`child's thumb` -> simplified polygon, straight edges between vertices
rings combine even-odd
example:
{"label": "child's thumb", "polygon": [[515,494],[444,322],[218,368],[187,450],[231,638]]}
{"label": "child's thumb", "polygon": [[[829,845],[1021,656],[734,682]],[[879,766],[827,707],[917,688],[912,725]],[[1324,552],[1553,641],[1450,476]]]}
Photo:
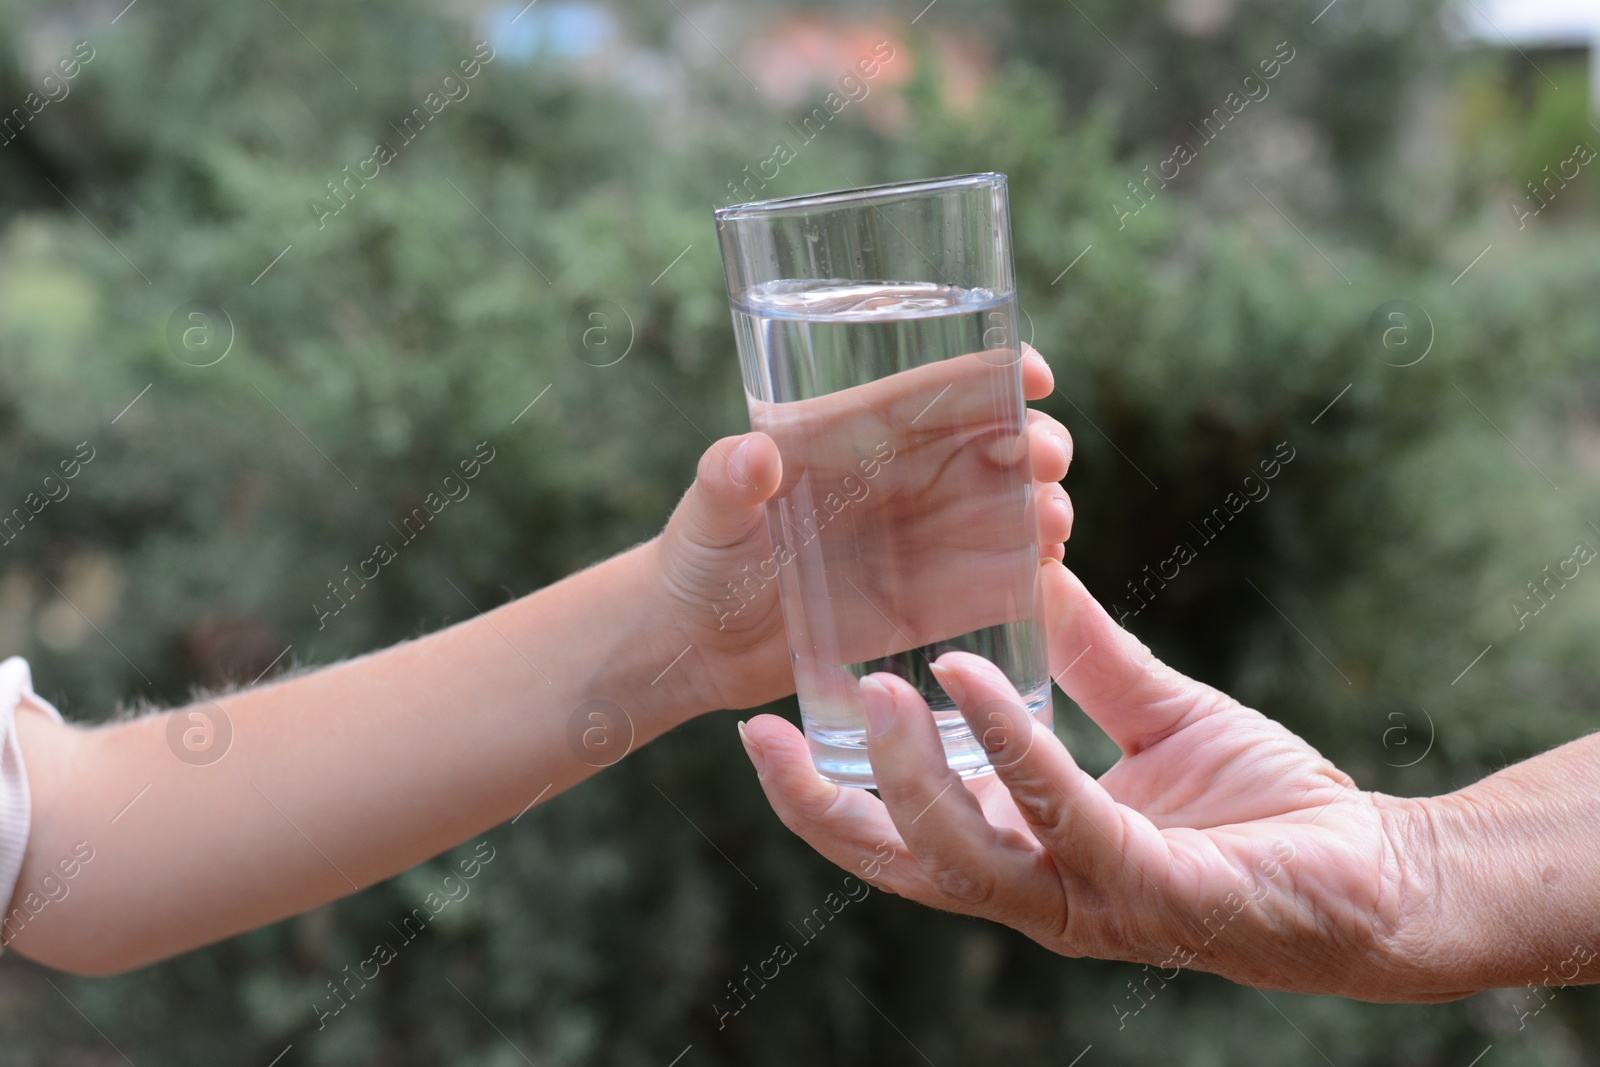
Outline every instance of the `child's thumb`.
{"label": "child's thumb", "polygon": [[692,540],[708,548],[727,547],[741,541],[762,518],[761,505],[777,490],[781,477],[781,459],[775,443],[764,433],[752,433],[717,441],[701,458],[695,481],[679,508],[685,532]]}

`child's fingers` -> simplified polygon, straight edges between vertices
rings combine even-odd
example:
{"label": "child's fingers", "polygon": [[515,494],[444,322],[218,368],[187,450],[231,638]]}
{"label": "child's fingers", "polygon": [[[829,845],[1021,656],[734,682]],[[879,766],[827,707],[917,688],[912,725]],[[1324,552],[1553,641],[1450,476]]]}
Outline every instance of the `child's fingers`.
{"label": "child's fingers", "polygon": [[775,490],[781,478],[781,457],[775,443],[765,433],[754,432],[719,440],[702,456],[697,475],[716,502],[736,506],[748,506],[764,502]]}
{"label": "child's fingers", "polygon": [[1041,547],[1064,542],[1070,538],[1074,516],[1074,512],[1069,496],[1058,483],[1035,483],[1033,504],[1036,515],[1036,535]]}
{"label": "child's fingers", "polygon": [[1040,400],[1050,395],[1054,388],[1053,372],[1043,356],[1029,344],[1023,343],[1021,347],[1023,357],[1021,361],[1024,398],[1029,401]]}
{"label": "child's fingers", "polygon": [[679,509],[681,520],[687,524],[687,532],[695,542],[711,548],[725,547],[740,542],[762,519],[761,506],[777,489],[781,476],[782,463],[776,444],[764,433],[750,433],[717,441],[701,458],[696,478]]}
{"label": "child's fingers", "polygon": [[1065,557],[1062,543],[1070,537],[1074,515],[1071,502],[1066,492],[1058,483],[1066,474],[1072,458],[1072,441],[1069,433],[1058,421],[1041,412],[1029,410],[1027,436],[1031,474],[1034,484],[1031,504],[1035,519],[1036,533],[1042,556],[1059,560]]}
{"label": "child's fingers", "polygon": [[1066,476],[1073,454],[1072,440],[1069,432],[1059,421],[1040,411],[1029,410],[1027,430],[1031,471],[1033,480],[1043,482],[1059,482]]}

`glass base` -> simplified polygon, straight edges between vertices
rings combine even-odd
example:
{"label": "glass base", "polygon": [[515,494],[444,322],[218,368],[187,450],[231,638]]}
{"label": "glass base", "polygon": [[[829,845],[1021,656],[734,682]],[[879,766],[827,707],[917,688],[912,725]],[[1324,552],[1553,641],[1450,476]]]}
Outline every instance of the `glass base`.
{"label": "glass base", "polygon": [[[822,777],[839,785],[871,789],[876,787],[868,755],[865,728],[820,730],[807,722],[806,735],[814,765]],[[994,773],[987,755],[958,710],[934,710],[949,766],[964,780]],[[1040,688],[1023,695],[1023,704],[1034,718],[1050,723],[1050,683],[1048,679]]]}

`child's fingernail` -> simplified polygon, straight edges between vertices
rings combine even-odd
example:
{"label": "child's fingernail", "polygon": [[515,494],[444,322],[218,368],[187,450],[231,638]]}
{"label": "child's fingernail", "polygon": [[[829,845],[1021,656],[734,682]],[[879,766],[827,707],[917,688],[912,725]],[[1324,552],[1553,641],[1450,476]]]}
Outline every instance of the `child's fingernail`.
{"label": "child's fingernail", "polygon": [[896,709],[893,696],[886,687],[869,677],[861,680],[860,689],[868,733],[872,737],[882,737],[895,727]]}
{"label": "child's fingernail", "polygon": [[737,485],[743,488],[753,487],[753,483],[746,472],[747,459],[753,440],[748,438],[735,449],[729,460],[730,476]]}
{"label": "child's fingernail", "polygon": [[1074,517],[1074,512],[1068,500],[1058,497],[1051,500],[1051,505],[1058,515],[1058,520],[1069,525],[1070,525]]}
{"label": "child's fingernail", "polygon": [[761,746],[751,739],[746,731],[744,721],[740,721],[737,727],[739,735],[749,757],[757,773],[758,781],[764,780],[764,772],[765,754]]}
{"label": "child's fingernail", "polygon": [[935,678],[948,695],[959,705],[964,705],[966,697],[966,693],[956,673],[950,668],[935,663],[930,665]]}

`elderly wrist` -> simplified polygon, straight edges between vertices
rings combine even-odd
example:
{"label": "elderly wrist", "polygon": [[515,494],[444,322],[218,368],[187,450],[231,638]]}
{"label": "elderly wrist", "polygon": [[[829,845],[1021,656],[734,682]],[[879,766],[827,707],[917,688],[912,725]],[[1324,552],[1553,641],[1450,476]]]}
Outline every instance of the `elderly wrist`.
{"label": "elderly wrist", "polygon": [[1434,1002],[1459,998],[1482,989],[1483,929],[1481,906],[1491,891],[1481,849],[1473,845],[1478,814],[1470,802],[1457,793],[1441,797],[1407,798],[1376,795],[1387,841],[1385,862],[1396,885],[1396,909],[1391,930],[1381,940],[1380,956],[1395,1000]]}

